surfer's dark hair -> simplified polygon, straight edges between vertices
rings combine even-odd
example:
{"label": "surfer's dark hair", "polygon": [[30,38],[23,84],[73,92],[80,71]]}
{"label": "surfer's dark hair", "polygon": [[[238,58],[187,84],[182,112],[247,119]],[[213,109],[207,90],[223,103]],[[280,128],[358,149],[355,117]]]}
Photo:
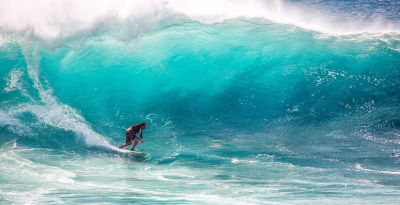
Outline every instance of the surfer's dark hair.
{"label": "surfer's dark hair", "polygon": [[142,127],[142,126],[146,126],[146,124],[147,123],[143,122],[139,125]]}

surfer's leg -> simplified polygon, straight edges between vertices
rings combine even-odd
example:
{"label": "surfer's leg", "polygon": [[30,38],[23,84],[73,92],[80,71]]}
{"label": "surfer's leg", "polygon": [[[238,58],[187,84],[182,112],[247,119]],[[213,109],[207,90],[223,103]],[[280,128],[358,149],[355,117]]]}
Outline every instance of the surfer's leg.
{"label": "surfer's leg", "polygon": [[131,132],[130,134],[127,130],[126,135],[126,143],[118,148],[120,148],[120,149],[127,146],[131,145]]}
{"label": "surfer's leg", "polygon": [[131,151],[133,151],[135,147],[138,143],[138,138],[136,137],[134,137],[134,143],[131,149]]}

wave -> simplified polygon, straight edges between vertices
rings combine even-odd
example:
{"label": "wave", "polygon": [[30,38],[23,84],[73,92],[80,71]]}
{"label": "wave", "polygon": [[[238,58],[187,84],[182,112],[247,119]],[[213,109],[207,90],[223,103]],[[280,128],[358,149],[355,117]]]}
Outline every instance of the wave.
{"label": "wave", "polygon": [[77,39],[98,36],[105,32],[109,33],[117,39],[124,41],[132,41],[138,36],[156,31],[170,26],[183,24],[196,21],[207,24],[220,23],[227,20],[240,18],[253,19],[264,19],[276,23],[293,25],[305,29],[329,34],[342,35],[365,33],[381,34],[394,33],[399,33],[399,22],[395,19],[390,21],[384,16],[377,16],[368,18],[352,16],[344,12],[335,13],[321,6],[317,7],[309,4],[280,0],[263,1],[259,0],[245,1],[227,0],[219,1],[202,1],[192,0],[188,1],[174,0],[128,1],[124,0],[112,1],[87,1],[83,2],[72,0],[57,2],[46,0],[35,1],[35,3],[18,0],[12,2],[0,1],[0,29],[1,35],[0,44],[11,36],[23,38],[32,38],[40,41],[51,47],[57,47],[73,39]]}
{"label": "wave", "polygon": [[[0,23],[3,34],[0,47],[3,83],[0,125],[22,136],[27,129],[35,133],[36,123],[72,133],[85,141],[86,145],[108,147],[120,140],[126,127],[146,119],[155,127],[154,132],[165,138],[177,139],[177,135],[191,136],[200,133],[207,136],[207,127],[214,127],[213,137],[234,139],[244,135],[262,145],[270,143],[270,139],[280,136],[283,143],[295,136],[305,138],[299,141],[316,140],[309,136],[316,135],[324,139],[352,137],[392,146],[398,142],[398,118],[399,34],[378,32],[347,35],[331,35],[300,28],[302,24],[279,19],[277,13],[268,13],[267,8],[277,12],[279,7],[282,14],[301,15],[312,12],[296,4],[284,1],[248,2],[222,1],[211,5],[211,10],[205,10],[195,1],[181,2],[177,1],[142,3],[130,3],[121,1],[114,7],[107,1],[95,4],[93,10],[86,10],[91,3],[65,2],[51,3],[43,1],[36,6],[43,13],[49,14],[32,21],[22,20],[13,24]],[[252,14],[241,13],[240,8],[256,8]],[[178,130],[164,137],[165,130]],[[170,139],[170,144],[178,149],[179,144]],[[262,16],[263,11],[278,18]],[[248,134],[242,129],[244,125],[252,132]],[[64,13],[59,11],[64,7],[69,8]],[[86,17],[82,17],[84,11],[90,12]],[[47,10],[45,3],[49,3],[51,9]],[[37,14],[27,12],[27,17]],[[134,13],[137,8],[142,12]]]}
{"label": "wave", "polygon": [[30,95],[24,87],[25,82],[22,77],[25,74],[23,69],[12,69],[7,79],[6,77],[7,87],[3,89],[7,93],[14,91],[19,91],[25,97],[29,98],[31,102],[29,103],[24,103],[18,102],[17,105],[13,104],[5,103],[5,105],[8,105],[6,110],[0,112],[1,126],[8,126],[11,131],[22,136],[34,136],[31,128],[23,124],[18,118],[22,113],[29,113],[35,116],[39,123],[43,123],[52,127],[69,131],[73,131],[78,136],[83,137],[89,146],[102,146],[111,148],[112,147],[103,136],[96,133],[89,127],[85,121],[74,109],[67,105],[60,103],[58,99],[54,97],[52,88],[44,85],[40,79],[40,63],[41,57],[38,49],[37,49],[33,43],[32,46],[22,46],[21,50],[24,55],[26,64],[27,64],[26,72],[33,85],[34,90],[38,93],[39,100],[35,100],[35,97]]}
{"label": "wave", "polygon": [[[206,201],[210,203],[221,202],[221,196],[232,194],[230,202],[261,203],[272,200],[277,203],[298,202],[299,197],[313,202],[332,201],[349,195],[355,203],[377,201],[398,202],[397,194],[400,135],[400,36],[397,25],[398,18],[387,14],[367,16],[378,11],[372,5],[368,12],[362,9],[364,4],[380,5],[379,1],[311,0],[232,1],[121,1],[55,1],[39,0],[34,3],[18,1],[12,2],[0,1],[0,148],[4,190],[0,197],[10,203],[59,201],[76,204],[92,201],[104,201],[100,193],[111,193],[113,203],[125,203],[134,199],[145,203]],[[145,143],[140,143],[136,150],[149,153],[146,158],[118,153],[116,147],[125,142],[125,130],[130,126],[145,121],[148,125],[143,135]],[[367,200],[363,193],[375,193]],[[359,4],[348,9],[347,4]],[[25,191],[28,182],[31,191]]]}
{"label": "wave", "polygon": [[400,172],[396,171],[388,171],[376,170],[365,168],[360,164],[356,164],[355,167],[356,169],[361,170],[366,172],[379,173],[383,174],[396,175],[400,175]]}

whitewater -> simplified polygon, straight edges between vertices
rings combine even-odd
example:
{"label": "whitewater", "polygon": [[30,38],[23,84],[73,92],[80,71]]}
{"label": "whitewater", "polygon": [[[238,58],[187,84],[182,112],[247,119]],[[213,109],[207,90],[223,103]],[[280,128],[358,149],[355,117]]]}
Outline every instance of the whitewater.
{"label": "whitewater", "polygon": [[[192,0],[104,1],[0,0],[0,204],[400,204],[400,0],[324,0],[238,0],[205,1]],[[140,156],[118,151],[117,147],[125,143],[125,131],[129,126],[146,121],[147,127],[143,132],[144,143],[139,143],[135,149],[150,155]]]}

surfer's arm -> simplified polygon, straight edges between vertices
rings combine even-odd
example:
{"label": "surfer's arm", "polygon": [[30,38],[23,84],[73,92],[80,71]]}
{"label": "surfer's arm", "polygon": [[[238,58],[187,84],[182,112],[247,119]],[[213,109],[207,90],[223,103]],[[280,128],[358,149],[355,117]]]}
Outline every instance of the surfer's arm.
{"label": "surfer's arm", "polygon": [[139,132],[140,134],[140,140],[143,144],[142,134],[142,130],[141,128]]}

